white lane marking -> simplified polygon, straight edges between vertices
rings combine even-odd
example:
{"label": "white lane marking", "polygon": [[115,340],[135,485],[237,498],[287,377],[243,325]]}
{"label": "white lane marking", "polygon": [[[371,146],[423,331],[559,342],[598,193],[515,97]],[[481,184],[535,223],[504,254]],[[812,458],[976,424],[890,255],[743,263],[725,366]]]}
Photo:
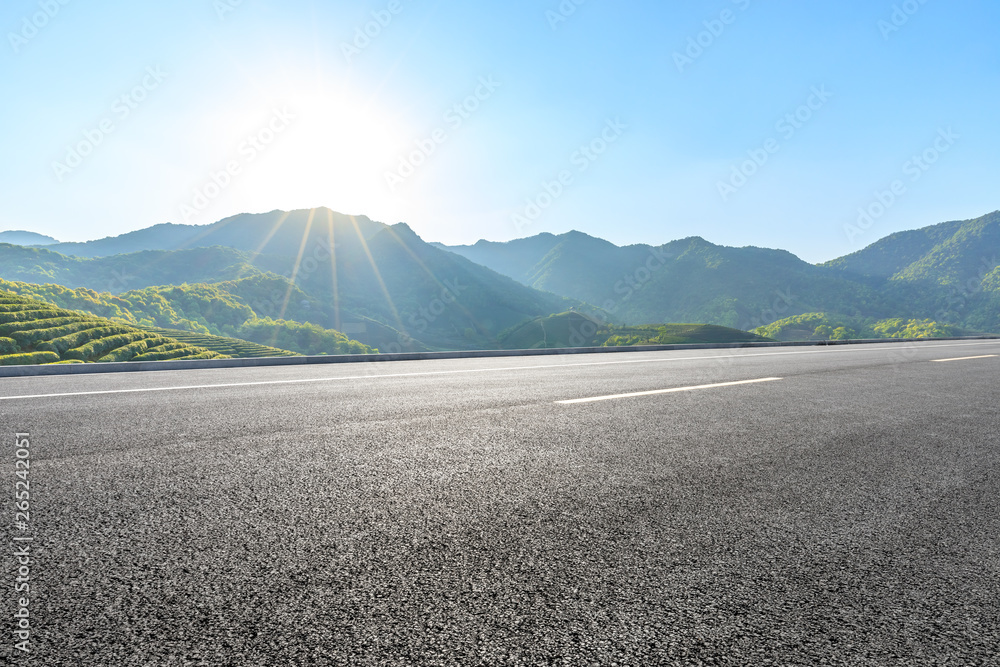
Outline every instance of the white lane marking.
{"label": "white lane marking", "polygon": [[584,398],[573,399],[554,401],[558,404],[575,404],[617,399],[647,396],[652,395],[698,390],[749,384],[781,380],[784,378],[776,377],[765,378],[709,384],[683,387],[654,390]]}
{"label": "white lane marking", "polygon": [[983,355],[963,357],[956,358],[938,359],[934,359],[929,361],[936,362],[947,362],[952,361],[967,360],[989,358],[993,358],[999,356],[995,354],[989,354],[987,355]]}
{"label": "white lane marking", "polygon": [[[50,398],[95,395],[207,389],[305,383],[387,378],[412,377],[470,373],[478,373],[576,367],[706,360],[737,357],[741,358],[814,354],[833,352],[874,352],[886,350],[881,347],[837,345],[815,349],[733,355],[717,354],[713,355],[634,359],[611,361],[535,365],[419,372],[294,379],[199,385],[138,388],[11,396],[0,396],[0,401],[11,400]],[[936,348],[992,344],[997,344],[997,339],[977,342],[921,345],[914,345],[909,348]],[[66,379],[65,375],[51,376],[37,376],[31,379]],[[718,348],[724,350],[742,350],[748,348]],[[235,369],[205,369],[210,370],[239,370]],[[660,352],[684,352],[680,350]]]}

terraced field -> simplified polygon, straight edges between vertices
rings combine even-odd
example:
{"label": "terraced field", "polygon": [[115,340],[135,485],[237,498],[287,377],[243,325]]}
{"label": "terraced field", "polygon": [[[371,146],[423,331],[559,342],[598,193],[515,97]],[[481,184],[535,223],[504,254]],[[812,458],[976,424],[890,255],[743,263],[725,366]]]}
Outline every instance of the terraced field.
{"label": "terraced field", "polygon": [[236,358],[262,357],[299,356],[296,352],[268,346],[240,339],[224,337],[179,330],[161,328],[145,327],[145,330],[183,342],[204,348]]}
{"label": "terraced field", "polygon": [[102,318],[56,307],[43,302],[18,296],[10,292],[0,291],[0,365],[138,361],[227,358],[233,356],[156,333]]}

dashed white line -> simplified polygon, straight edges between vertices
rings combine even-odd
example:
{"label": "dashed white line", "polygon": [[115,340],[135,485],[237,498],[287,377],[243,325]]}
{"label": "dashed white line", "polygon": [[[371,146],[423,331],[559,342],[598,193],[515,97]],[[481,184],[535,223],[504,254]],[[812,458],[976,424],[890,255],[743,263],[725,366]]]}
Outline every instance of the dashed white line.
{"label": "dashed white line", "polygon": [[779,377],[764,378],[682,387],[653,390],[584,398],[571,399],[554,401],[558,404],[576,404],[618,399],[638,397],[662,394],[681,392],[716,388],[775,381],[783,379]]}
{"label": "dashed white line", "polygon": [[963,357],[956,358],[936,359],[929,361],[936,362],[948,362],[953,361],[968,360],[989,358],[993,358],[999,356],[995,354],[990,354],[988,355],[983,355]]}

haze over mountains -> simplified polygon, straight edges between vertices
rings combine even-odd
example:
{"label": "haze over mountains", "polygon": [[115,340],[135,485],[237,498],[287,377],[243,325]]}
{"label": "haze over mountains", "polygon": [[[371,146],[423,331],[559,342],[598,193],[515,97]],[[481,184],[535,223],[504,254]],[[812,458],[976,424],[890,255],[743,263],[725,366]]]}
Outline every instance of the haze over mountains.
{"label": "haze over mountains", "polygon": [[56,243],[40,249],[0,244],[0,278],[37,283],[48,282],[115,293],[163,284],[232,282],[243,286],[242,298],[261,315],[294,317],[339,330],[380,349],[464,348],[493,347],[500,332],[527,320],[573,309],[619,324],[694,322],[749,329],[792,315],[815,312],[835,313],[860,318],[926,318],[976,331],[1000,332],[1000,211],[969,221],[954,221],[888,236],[857,252],[820,265],[812,265],[781,249],[721,247],[695,236],[658,246],[636,245],[621,247],[579,232],[554,235],[545,233],[504,243],[484,241],[465,247],[426,243],[404,223],[390,225],[322,209],[237,215],[206,226],[163,224],[119,236],[82,243]]}
{"label": "haze over mountains", "polygon": [[5,243],[21,245],[35,245],[44,246],[59,243],[56,239],[52,237],[32,232],[20,230],[12,230],[0,232],[0,243]]}

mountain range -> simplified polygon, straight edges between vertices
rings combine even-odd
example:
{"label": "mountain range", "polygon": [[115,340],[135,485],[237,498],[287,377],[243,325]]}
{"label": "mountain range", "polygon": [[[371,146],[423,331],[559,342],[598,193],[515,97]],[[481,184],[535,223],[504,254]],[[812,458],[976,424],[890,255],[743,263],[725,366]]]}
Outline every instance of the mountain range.
{"label": "mountain range", "polygon": [[503,243],[480,241],[472,246],[440,246],[533,287],[599,306],[621,323],[698,322],[748,329],[767,324],[781,317],[811,312],[828,312],[875,319],[902,317],[930,318],[981,331],[1000,331],[996,284],[1000,281],[1000,210],[973,220],[947,222],[886,237],[855,253],[818,265],[808,264],[787,251],[752,247],[735,248],[715,245],[696,236],[658,246],[638,245],[620,247],[582,233],[544,234]]}
{"label": "mountain range", "polygon": [[555,235],[546,233],[502,243],[485,241],[463,247],[425,242],[404,223],[390,225],[322,208],[237,215],[207,226],[165,224],[95,241],[29,247],[0,243],[0,279],[53,284],[118,294],[154,286],[211,283],[262,317],[293,318],[340,331],[382,351],[413,349],[470,349],[496,346],[502,333],[527,321],[573,310],[606,322],[631,325],[683,322],[711,324],[748,330],[809,312],[851,316],[853,322],[891,318],[925,318],[972,331],[1000,331],[1000,212],[890,235],[859,251],[817,266],[781,249],[721,247],[696,236],[660,245],[620,246],[576,231]]}
{"label": "mountain range", "polygon": [[456,255],[425,243],[404,223],[389,226],[361,216],[348,216],[322,208],[234,216],[206,226],[164,224],[92,242],[55,244],[44,248],[0,245],[0,278],[33,283],[50,283],[114,293],[160,285],[228,282],[241,285],[241,279],[266,275],[272,279],[269,288],[240,296],[258,315],[282,318],[295,310],[315,324],[347,333],[353,338],[383,350],[490,347],[500,331],[528,319],[566,310],[583,304],[556,295],[535,290]]}

